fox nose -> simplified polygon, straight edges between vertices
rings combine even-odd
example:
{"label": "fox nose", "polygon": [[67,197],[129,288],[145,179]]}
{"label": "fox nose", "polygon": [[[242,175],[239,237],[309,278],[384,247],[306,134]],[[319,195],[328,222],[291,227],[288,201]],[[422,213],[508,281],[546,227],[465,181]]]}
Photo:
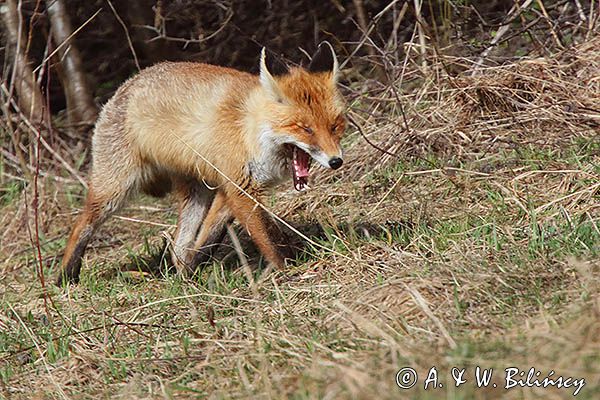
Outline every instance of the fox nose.
{"label": "fox nose", "polygon": [[341,158],[337,157],[334,157],[329,160],[329,165],[333,170],[337,169],[341,167],[343,163],[343,161]]}

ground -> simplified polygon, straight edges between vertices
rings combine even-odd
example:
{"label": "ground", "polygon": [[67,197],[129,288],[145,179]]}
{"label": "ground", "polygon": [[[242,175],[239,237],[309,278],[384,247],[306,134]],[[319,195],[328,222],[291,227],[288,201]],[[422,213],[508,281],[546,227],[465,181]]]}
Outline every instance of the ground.
{"label": "ground", "polygon": [[[348,129],[346,165],[337,172],[316,172],[310,193],[298,195],[284,185],[265,205],[300,229],[307,251],[285,272],[266,271],[243,234],[239,236],[251,259],[240,268],[238,253],[229,247],[192,282],[173,275],[158,277],[138,272],[150,258],[160,258],[162,245],[173,232],[177,213],[171,199],[140,198],[102,227],[86,255],[81,284],[60,289],[52,285],[69,228],[86,192],[67,170],[40,176],[36,186],[39,198],[16,177],[3,183],[0,276],[0,396],[13,399],[94,398],[350,398],[477,399],[566,398],[597,399],[600,393],[600,145],[598,106],[600,87],[596,41],[554,58],[515,64],[470,77],[420,83],[420,89],[402,94],[400,111],[392,93],[371,108],[371,116],[381,112],[387,118],[351,117],[364,130]],[[584,387],[504,387],[508,367],[539,371],[538,379],[562,376],[585,381]],[[396,384],[397,372],[412,367],[420,377],[414,388],[402,389]],[[476,367],[494,370],[488,387],[476,387]],[[455,387],[451,368],[465,368],[466,383]],[[349,96],[353,110],[363,107],[361,96]],[[433,378],[427,390],[423,389],[427,377]],[[41,258],[45,280],[38,273]]]}

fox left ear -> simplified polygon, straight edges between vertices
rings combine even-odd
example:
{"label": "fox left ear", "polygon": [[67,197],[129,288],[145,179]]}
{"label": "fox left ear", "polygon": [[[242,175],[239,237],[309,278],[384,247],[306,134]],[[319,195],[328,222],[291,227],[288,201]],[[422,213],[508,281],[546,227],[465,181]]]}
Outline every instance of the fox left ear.
{"label": "fox left ear", "polygon": [[261,52],[260,63],[260,68],[259,79],[264,89],[271,93],[275,100],[279,101],[283,101],[283,94],[274,77],[283,76],[289,72],[288,68],[279,58],[272,54],[263,47]]}
{"label": "fox left ear", "polygon": [[285,75],[289,73],[289,69],[287,65],[283,62],[281,58],[277,56],[274,52],[270,51],[264,46],[261,52],[261,73],[264,66],[272,76],[277,77]]}
{"label": "fox left ear", "polygon": [[333,78],[337,81],[338,69],[338,62],[333,48],[329,42],[323,41],[319,46],[317,50],[314,54],[311,61],[307,71],[314,73],[324,72],[328,72],[332,73]]}

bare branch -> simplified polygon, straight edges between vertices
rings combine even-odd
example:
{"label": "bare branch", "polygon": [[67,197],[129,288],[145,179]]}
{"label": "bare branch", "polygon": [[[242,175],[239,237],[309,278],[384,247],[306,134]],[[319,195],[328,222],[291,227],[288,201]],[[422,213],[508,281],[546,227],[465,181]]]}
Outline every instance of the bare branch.
{"label": "bare branch", "polygon": [[509,11],[505,19],[505,22],[500,26],[490,44],[481,54],[475,63],[472,69],[472,76],[476,75],[478,70],[483,64],[484,60],[495,47],[510,28],[510,25],[513,20],[521,14],[523,10],[530,6],[533,0],[524,0],[522,4],[516,3]]}
{"label": "bare branch", "polygon": [[138,70],[139,72],[141,69],[137,55],[133,46],[133,44],[127,27],[123,20],[119,15],[110,0],[106,0],[119,23],[123,28],[124,31],[132,54],[134,58],[135,63]]}
{"label": "bare branch", "polygon": [[157,34],[156,36],[148,40],[151,42],[162,39],[168,41],[184,43],[184,48],[191,44],[199,44],[210,40],[224,30],[231,20],[234,14],[232,9],[228,7],[226,17],[222,24],[217,29],[207,36],[201,35],[197,38],[185,38],[169,36],[166,32],[165,21],[164,19],[161,20],[162,24],[158,26],[140,25],[134,26],[149,30]]}

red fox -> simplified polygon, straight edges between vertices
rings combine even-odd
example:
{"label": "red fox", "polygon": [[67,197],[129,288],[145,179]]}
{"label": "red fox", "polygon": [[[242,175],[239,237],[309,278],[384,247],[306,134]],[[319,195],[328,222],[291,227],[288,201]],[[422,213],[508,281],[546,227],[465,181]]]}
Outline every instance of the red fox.
{"label": "red fox", "polygon": [[179,273],[189,275],[210,256],[211,250],[223,239],[226,227],[234,218],[245,228],[267,261],[280,268],[285,265],[285,252],[279,231],[262,208],[257,203],[266,190],[291,175],[294,188],[299,191],[307,190],[311,158],[326,168],[339,169],[343,162],[340,140],[345,129],[342,98],[337,88],[338,64],[334,50],[329,43],[323,41],[313,56],[308,68],[288,67],[262,48],[259,76],[224,67],[188,62],[166,62],[147,68],[123,84],[103,108],[95,127],[92,143],[92,165],[85,207],[75,222],[64,253],[58,284],[78,283],[83,253],[95,230],[133,195],[142,192],[159,197],[173,191],[179,203],[179,216],[173,243],[172,258]]}

